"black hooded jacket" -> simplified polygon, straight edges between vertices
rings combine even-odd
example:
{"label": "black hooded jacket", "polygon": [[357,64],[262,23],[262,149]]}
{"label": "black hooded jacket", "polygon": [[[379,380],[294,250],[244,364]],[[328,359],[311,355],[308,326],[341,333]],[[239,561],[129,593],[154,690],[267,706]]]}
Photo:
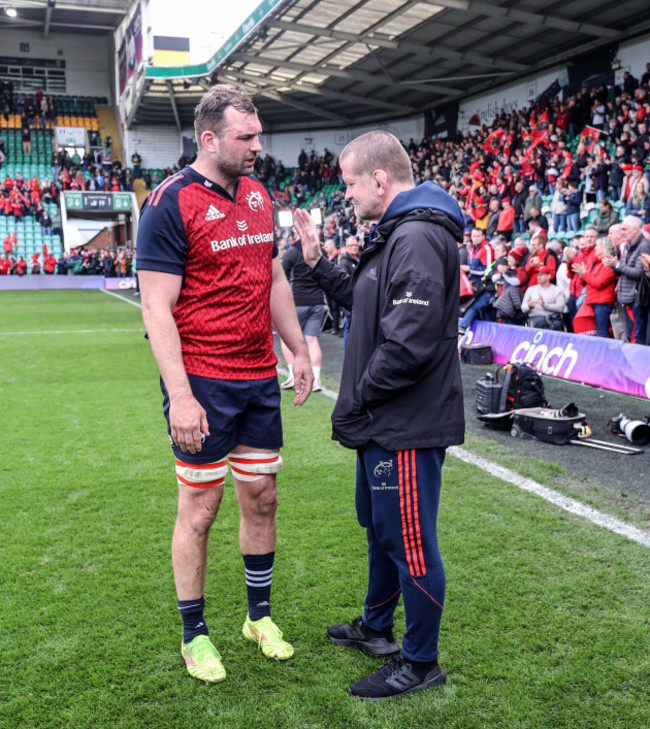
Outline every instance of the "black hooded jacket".
{"label": "black hooded jacket", "polygon": [[463,396],[457,347],[460,267],[456,240],[462,239],[462,216],[456,202],[436,184],[426,183],[396,196],[377,226],[371,232],[370,241],[364,248],[357,268],[352,277],[322,257],[311,272],[321,287],[344,307],[352,310],[350,333],[345,354],[339,395],[332,417],[334,439],[349,448],[358,448],[372,440],[388,450],[441,447],[462,443],[464,438]]}

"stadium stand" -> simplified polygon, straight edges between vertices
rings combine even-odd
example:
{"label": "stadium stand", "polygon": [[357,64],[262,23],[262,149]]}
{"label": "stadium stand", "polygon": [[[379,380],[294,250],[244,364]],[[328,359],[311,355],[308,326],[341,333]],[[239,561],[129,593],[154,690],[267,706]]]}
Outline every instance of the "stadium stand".
{"label": "stadium stand", "polygon": [[[474,227],[484,228],[493,245],[500,234],[507,242],[519,237],[530,249],[533,239],[541,234],[556,260],[554,270],[560,271],[564,249],[568,250],[562,276],[574,278],[569,261],[588,225],[605,235],[613,224],[631,213],[650,224],[650,159],[650,136],[647,130],[649,79],[646,75],[639,81],[628,75],[620,85],[600,83],[572,94],[550,94],[525,108],[495,113],[491,124],[474,118],[463,136],[428,136],[407,145],[417,184],[431,180],[441,185],[457,199],[465,215],[467,232]],[[136,191],[139,202],[164,179],[193,159],[183,156],[168,167],[141,167],[135,180],[134,169],[123,164],[114,109],[102,98],[11,92],[8,111],[0,121],[4,158],[3,172],[14,181],[13,197],[23,190],[23,211],[5,209],[1,237],[14,234],[11,256],[33,257],[43,250],[60,257],[63,253],[60,227],[40,225],[40,212],[45,209],[56,222],[58,193],[65,190]],[[322,154],[300,150],[295,167],[285,167],[266,153],[256,161],[256,174],[273,195],[280,209],[321,208],[325,232],[340,240],[357,230],[353,212],[344,204],[338,161],[326,148]],[[89,148],[83,157],[53,149],[53,126],[82,127],[88,131]],[[480,310],[476,318],[491,321],[499,318],[492,304]],[[31,179],[39,180],[42,188],[26,200]],[[43,205],[38,205],[45,188],[53,184],[55,188]],[[570,330],[575,311],[570,307],[564,326]],[[538,192],[534,211],[528,191],[534,187]],[[282,231],[283,245],[291,245],[291,232]],[[503,289],[496,286],[496,298]]]}

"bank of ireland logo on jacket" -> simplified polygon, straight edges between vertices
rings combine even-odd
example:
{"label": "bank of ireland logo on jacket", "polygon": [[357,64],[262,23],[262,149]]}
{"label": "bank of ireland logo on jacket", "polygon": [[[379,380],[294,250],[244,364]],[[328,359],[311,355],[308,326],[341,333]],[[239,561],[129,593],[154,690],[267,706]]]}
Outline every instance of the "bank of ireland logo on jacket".
{"label": "bank of ireland logo on jacket", "polygon": [[254,211],[263,210],[264,208],[264,200],[262,194],[258,191],[252,191],[245,198],[248,203],[250,209]]}

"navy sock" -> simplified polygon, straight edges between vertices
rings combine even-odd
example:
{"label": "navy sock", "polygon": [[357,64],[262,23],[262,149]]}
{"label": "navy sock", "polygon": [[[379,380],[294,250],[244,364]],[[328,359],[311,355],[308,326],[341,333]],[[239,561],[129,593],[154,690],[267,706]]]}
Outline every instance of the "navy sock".
{"label": "navy sock", "polygon": [[182,616],[183,624],[183,642],[188,643],[194,638],[199,635],[208,635],[209,633],[203,614],[205,601],[203,596],[199,599],[189,600],[177,600],[177,606]]}
{"label": "navy sock", "polygon": [[248,612],[251,620],[255,621],[271,614],[270,599],[273,566],[275,551],[262,555],[243,555],[248,602]]}

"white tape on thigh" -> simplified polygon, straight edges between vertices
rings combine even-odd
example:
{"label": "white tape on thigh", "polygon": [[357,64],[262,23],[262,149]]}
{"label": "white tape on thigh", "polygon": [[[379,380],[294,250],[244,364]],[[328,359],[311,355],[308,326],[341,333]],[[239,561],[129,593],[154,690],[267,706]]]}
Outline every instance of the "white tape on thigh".
{"label": "white tape on thigh", "polygon": [[275,474],[282,468],[282,459],[278,452],[270,453],[258,453],[250,452],[248,453],[232,453],[228,454],[228,461],[234,476],[241,481],[246,481],[250,482],[258,480],[269,474]]}
{"label": "white tape on thigh", "polygon": [[178,483],[183,484],[197,488],[205,488],[222,485],[225,481],[225,477],[228,471],[228,466],[225,458],[220,461],[206,464],[193,464],[184,462],[176,459],[175,466]]}

